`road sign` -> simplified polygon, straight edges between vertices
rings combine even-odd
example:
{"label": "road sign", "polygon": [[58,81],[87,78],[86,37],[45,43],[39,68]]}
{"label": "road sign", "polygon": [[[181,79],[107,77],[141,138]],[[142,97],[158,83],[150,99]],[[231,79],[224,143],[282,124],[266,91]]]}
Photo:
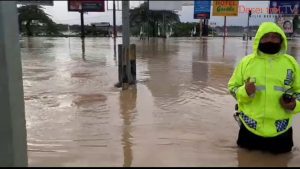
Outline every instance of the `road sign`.
{"label": "road sign", "polygon": [[208,19],[210,18],[211,6],[211,0],[195,0],[194,3],[194,19]]}
{"label": "road sign", "polygon": [[104,12],[105,10],[105,1],[103,0],[69,0],[68,3],[68,11],[73,11],[80,12],[78,11],[91,12]]}
{"label": "road sign", "polygon": [[237,1],[221,0],[214,0],[213,3],[213,16],[238,16],[239,1],[235,0]]}

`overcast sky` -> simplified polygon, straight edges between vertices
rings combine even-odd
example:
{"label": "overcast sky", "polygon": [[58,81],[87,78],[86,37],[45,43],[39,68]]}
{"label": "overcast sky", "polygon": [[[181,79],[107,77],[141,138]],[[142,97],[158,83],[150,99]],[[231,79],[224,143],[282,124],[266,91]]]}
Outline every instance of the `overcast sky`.
{"label": "overcast sky", "polygon": [[[53,20],[58,23],[73,24],[80,24],[80,14],[77,12],[68,12],[67,1],[54,1],[54,6],[45,6],[45,11],[52,16]],[[84,15],[85,20],[85,24],[89,24],[93,22],[110,22],[112,25],[112,10],[107,10],[109,11],[98,13],[94,12],[90,12]],[[192,6],[183,6],[182,10],[178,12],[181,22],[199,22],[199,20],[193,19],[194,7]],[[247,13],[239,13],[239,17],[227,17],[227,25],[236,25],[247,26]],[[240,1],[239,4],[248,7],[259,7],[264,8],[268,7],[269,1]],[[255,15],[250,19],[250,25],[257,25],[264,21],[272,21],[275,19],[262,15],[259,16]],[[224,21],[224,17],[217,17],[211,16],[210,22],[214,22],[218,25],[223,25]],[[143,1],[131,1],[130,3],[132,8],[139,6]],[[117,11],[117,24],[120,25],[121,23],[121,11]],[[108,8],[111,9],[112,7],[112,1],[105,1],[108,2]],[[121,7],[121,1],[119,5]]]}

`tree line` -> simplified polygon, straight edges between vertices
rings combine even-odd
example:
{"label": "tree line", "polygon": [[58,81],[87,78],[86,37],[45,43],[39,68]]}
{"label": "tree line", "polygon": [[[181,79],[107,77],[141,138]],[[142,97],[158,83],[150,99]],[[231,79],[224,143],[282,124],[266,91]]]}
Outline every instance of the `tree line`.
{"label": "tree line", "polygon": [[[141,36],[139,35],[154,37],[166,37],[167,35],[176,37],[180,37],[199,36],[200,30],[199,23],[186,22],[186,23],[181,22],[178,14],[174,11],[162,10],[157,11],[149,10],[149,3],[145,2],[138,7],[130,10],[130,30],[132,36]],[[42,6],[32,5],[26,5],[18,7],[20,31],[22,35],[29,36],[37,36],[41,35],[52,36],[63,36],[62,32],[66,32],[70,29],[74,34],[79,36],[81,30],[80,25],[57,24],[52,20],[50,15],[44,12],[44,8]],[[94,26],[90,25],[85,25],[85,34],[92,36],[111,36],[112,32],[112,26],[106,29],[98,29]],[[223,31],[223,26],[218,26],[214,28],[208,26],[206,19],[206,24],[203,24],[202,31],[203,35],[216,34]],[[240,32],[241,34],[245,31],[245,27],[239,26],[228,26],[228,32]],[[295,31],[299,32],[297,25],[299,22],[296,16],[294,23]],[[122,26],[117,26],[117,31],[122,31]],[[254,30],[258,27],[253,25],[250,29]]]}

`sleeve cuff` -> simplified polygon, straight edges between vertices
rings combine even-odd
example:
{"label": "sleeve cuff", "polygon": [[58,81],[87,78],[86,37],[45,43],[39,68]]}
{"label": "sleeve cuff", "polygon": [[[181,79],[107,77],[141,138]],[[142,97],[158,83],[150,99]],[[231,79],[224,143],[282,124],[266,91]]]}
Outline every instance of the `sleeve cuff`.
{"label": "sleeve cuff", "polygon": [[293,111],[290,112],[293,114],[298,114],[300,111],[300,102],[296,100],[296,105]]}

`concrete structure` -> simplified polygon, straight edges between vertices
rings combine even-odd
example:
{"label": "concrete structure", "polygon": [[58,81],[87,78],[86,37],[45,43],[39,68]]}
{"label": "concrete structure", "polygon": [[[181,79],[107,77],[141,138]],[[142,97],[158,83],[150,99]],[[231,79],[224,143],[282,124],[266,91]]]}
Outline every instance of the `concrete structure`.
{"label": "concrete structure", "polygon": [[19,34],[17,14],[16,1],[0,1],[0,166],[14,167],[13,166],[27,167],[27,152],[26,129],[24,105],[24,100],[22,76],[22,71],[19,42]]}

